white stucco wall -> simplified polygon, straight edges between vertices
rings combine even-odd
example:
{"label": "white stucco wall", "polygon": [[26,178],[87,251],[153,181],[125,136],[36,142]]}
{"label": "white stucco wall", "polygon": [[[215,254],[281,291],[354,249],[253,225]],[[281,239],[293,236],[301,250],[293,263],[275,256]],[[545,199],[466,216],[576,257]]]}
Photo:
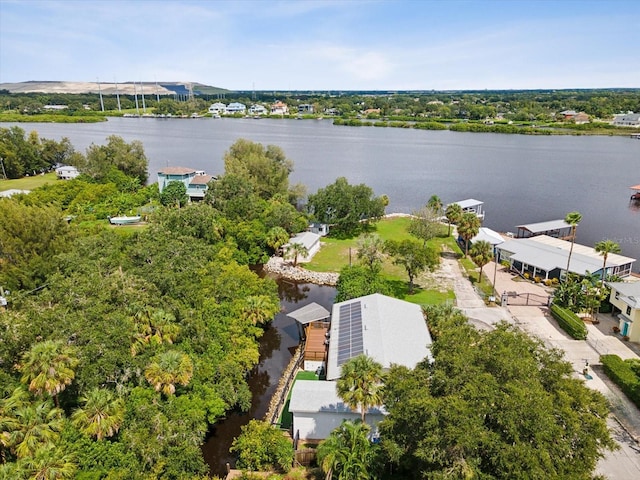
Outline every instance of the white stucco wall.
{"label": "white stucco wall", "polygon": [[[360,419],[359,413],[335,412],[325,412],[307,413],[293,413],[293,433],[294,437],[299,431],[299,438],[303,440],[321,440],[327,438],[334,429],[340,426],[343,420],[347,420],[354,421]],[[366,415],[366,423],[372,426],[372,433],[377,433],[377,424],[385,417],[381,414],[370,414]]]}

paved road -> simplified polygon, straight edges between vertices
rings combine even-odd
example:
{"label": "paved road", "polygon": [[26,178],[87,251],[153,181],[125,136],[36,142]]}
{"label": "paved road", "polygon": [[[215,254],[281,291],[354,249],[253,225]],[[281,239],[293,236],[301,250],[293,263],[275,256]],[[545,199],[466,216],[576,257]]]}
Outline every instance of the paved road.
{"label": "paved road", "polygon": [[[572,339],[561,330],[553,318],[549,316],[546,306],[527,306],[487,307],[482,299],[478,296],[471,283],[464,277],[456,259],[445,257],[442,263],[443,274],[450,279],[456,296],[457,307],[463,311],[475,325],[481,328],[490,328],[497,323],[503,321],[518,325],[522,329],[539,338],[548,346],[564,350],[566,360],[574,365],[575,377],[584,379],[582,371],[587,361],[591,367],[589,371],[591,379],[585,380],[587,386],[602,392],[612,405],[612,415],[608,421],[614,437],[622,449],[615,452],[606,452],[606,456],[598,463],[596,473],[601,474],[612,480],[625,480],[640,477],[640,412],[603,373],[599,361],[600,355],[605,353],[618,354],[622,359],[640,357],[620,339],[612,335],[607,335],[594,325],[588,324],[588,341],[580,341]],[[497,292],[531,293],[533,299],[547,295],[545,288],[531,282],[519,281],[500,267],[494,270],[495,266],[493,262],[485,266],[485,271],[491,279],[495,272],[495,284]]]}

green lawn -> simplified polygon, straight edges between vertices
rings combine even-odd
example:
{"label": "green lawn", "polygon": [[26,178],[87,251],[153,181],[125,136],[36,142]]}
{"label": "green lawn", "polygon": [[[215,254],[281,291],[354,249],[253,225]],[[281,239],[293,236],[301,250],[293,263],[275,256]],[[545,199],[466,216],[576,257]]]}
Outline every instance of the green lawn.
{"label": "green lawn", "polygon": [[52,183],[58,180],[55,173],[46,173],[48,174],[25,177],[20,179],[0,180],[0,191],[4,191],[13,189],[26,190],[33,190],[48,183]]}
{"label": "green lawn", "polygon": [[315,375],[315,372],[307,371],[301,371],[297,373],[292,385],[290,389],[285,403],[283,407],[279,421],[280,428],[287,430],[291,428],[293,419],[292,415],[289,411],[289,406],[290,402],[291,394],[293,390],[293,386],[297,380],[318,380],[318,376]]}
{"label": "green lawn", "polygon": [[[412,295],[408,294],[408,280],[405,270],[401,267],[395,265],[387,258],[383,264],[382,272],[392,289],[395,297],[419,304],[435,304],[453,300],[455,297],[453,291],[449,290],[445,292],[427,285],[421,285],[419,281]],[[345,239],[326,238],[322,238],[322,247],[310,263],[303,265],[309,270],[321,272],[339,272],[343,266],[356,263],[357,238]],[[378,222],[371,233],[377,234],[384,240],[394,239],[399,240],[413,238],[407,231],[411,219],[407,217],[394,217],[384,219]],[[460,252],[453,237],[446,237],[447,227],[443,225],[442,237],[436,237],[427,243],[441,251],[445,246],[454,251]]]}

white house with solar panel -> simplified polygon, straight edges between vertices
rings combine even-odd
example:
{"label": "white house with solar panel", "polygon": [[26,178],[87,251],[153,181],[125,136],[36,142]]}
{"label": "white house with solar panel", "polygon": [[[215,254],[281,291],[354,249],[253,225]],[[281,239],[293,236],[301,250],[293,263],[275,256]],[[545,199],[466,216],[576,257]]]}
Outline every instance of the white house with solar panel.
{"label": "white house with solar panel", "polygon": [[[335,380],[340,378],[342,365],[352,358],[365,354],[381,364],[386,372],[393,365],[401,365],[412,369],[423,360],[432,361],[431,348],[432,341],[421,306],[380,294],[374,294],[334,304],[332,308],[330,326],[326,336],[328,346],[325,359],[326,381],[298,380],[293,386],[289,408],[293,416],[293,434],[302,440],[322,440],[345,419],[354,420],[360,417],[359,412],[350,410],[336,394]],[[371,423],[375,436],[376,426],[386,413],[383,408],[373,408],[367,412],[367,423]]]}

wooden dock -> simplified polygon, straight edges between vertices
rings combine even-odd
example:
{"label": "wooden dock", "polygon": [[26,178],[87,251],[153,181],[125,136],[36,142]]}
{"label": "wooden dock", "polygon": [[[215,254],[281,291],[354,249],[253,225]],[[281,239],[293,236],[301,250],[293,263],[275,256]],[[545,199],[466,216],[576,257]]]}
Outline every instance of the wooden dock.
{"label": "wooden dock", "polygon": [[634,133],[630,134],[630,136],[631,138],[640,139],[640,133]]}

